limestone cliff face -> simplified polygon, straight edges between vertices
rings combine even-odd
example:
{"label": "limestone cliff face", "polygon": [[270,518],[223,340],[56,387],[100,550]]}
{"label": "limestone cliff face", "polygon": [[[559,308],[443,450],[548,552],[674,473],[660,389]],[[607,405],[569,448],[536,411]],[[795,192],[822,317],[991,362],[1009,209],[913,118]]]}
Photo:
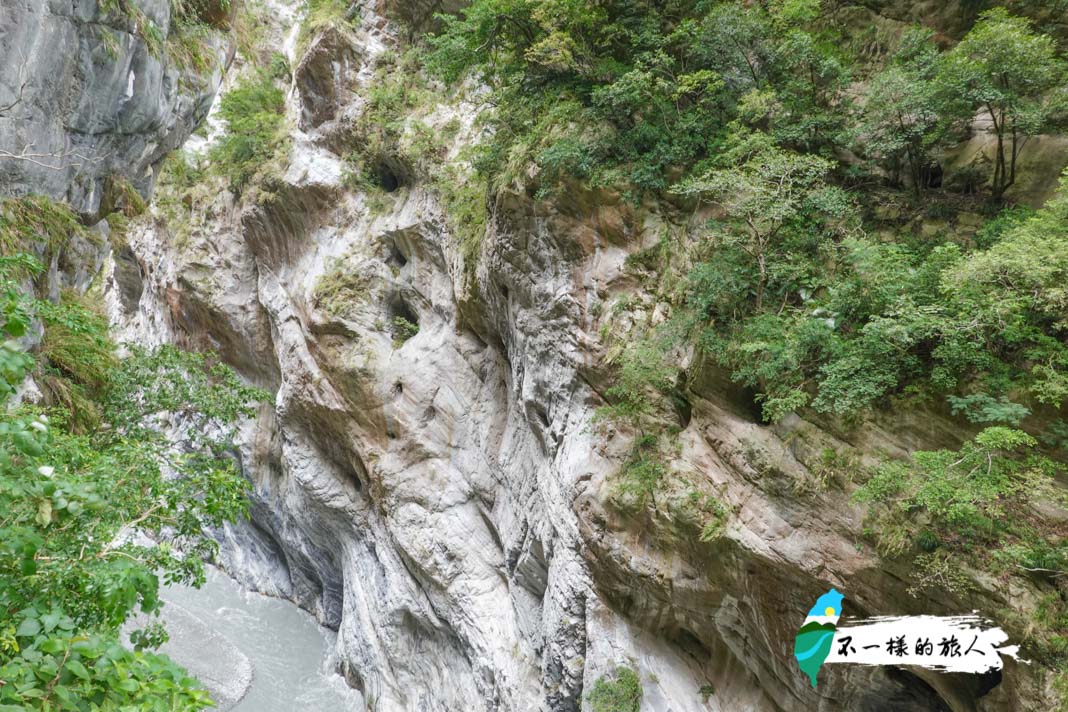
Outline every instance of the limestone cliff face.
{"label": "limestone cliff face", "polygon": [[207,114],[231,49],[229,36],[222,31],[204,39],[208,45],[203,54],[213,68],[189,68],[169,54],[167,44],[173,34],[170,0],[131,0],[110,5],[93,0],[1,0],[0,9],[0,190],[6,195],[43,194],[66,202],[81,214],[96,215],[112,176],[120,176],[146,195],[155,181],[154,169],[167,153],[182,144]]}
{"label": "limestone cliff face", "polygon": [[[416,175],[385,182],[385,196],[347,187],[337,132],[361,113],[377,57],[395,48],[401,33],[382,8],[365,7],[357,30],[315,36],[291,62],[296,80],[287,107],[293,130],[287,166],[268,191],[236,202],[224,189],[202,198],[181,241],[162,219],[132,229],[127,250],[110,261],[107,299],[119,339],[214,348],[250,379],[276,394],[243,432],[239,458],[254,487],[251,520],[220,532],[224,567],[252,587],[296,601],[337,631],[339,669],[374,710],[578,710],[597,678],[623,664],[638,670],[649,710],[956,710],[1043,709],[1049,694],[1036,672],[1012,664],[999,680],[841,666],[823,672],[818,695],[794,666],[792,637],[813,599],[831,585],[846,593],[853,615],[1027,608],[1035,604],[1031,590],[1006,590],[995,580],[965,599],[912,599],[905,572],[888,569],[862,541],[861,518],[840,485],[804,492],[824,447],[870,453],[953,443],[962,437],[935,415],[918,415],[845,433],[797,418],[773,429],[760,424],[731,386],[684,353],[678,363],[697,375],[687,393],[673,470],[686,473],[694,492],[714,495],[730,509],[723,537],[703,544],[682,508],[642,519],[623,516],[609,502],[610,485],[632,436],[590,425],[608,381],[606,320],[616,332],[662,318],[663,309],[625,267],[626,256],[656,243],[665,229],[687,231],[694,218],[666,205],[630,206],[614,195],[578,192],[548,205],[520,192],[498,196],[476,264],[464,255],[438,194]],[[451,153],[476,138],[475,107],[459,102],[427,119],[431,126],[460,125]],[[343,305],[332,304],[322,285],[342,274],[347,280]],[[622,315],[602,308],[621,295],[631,295]],[[292,33],[278,27],[275,46],[296,47]],[[392,329],[398,317],[419,328],[413,336]]]}

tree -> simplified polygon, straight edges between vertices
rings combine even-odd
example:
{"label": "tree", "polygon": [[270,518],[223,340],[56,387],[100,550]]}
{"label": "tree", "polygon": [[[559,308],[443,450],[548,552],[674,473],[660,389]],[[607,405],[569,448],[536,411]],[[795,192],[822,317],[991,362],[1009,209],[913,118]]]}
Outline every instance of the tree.
{"label": "tree", "polygon": [[1019,525],[1036,501],[1054,497],[1054,479],[1064,469],[1061,465],[1035,452],[1038,443],[1033,437],[1018,429],[997,426],[984,429],[958,450],[916,451],[908,461],[884,462],[854,495],[855,501],[871,503],[883,553],[899,553],[909,547],[925,528],[930,528],[941,538],[973,538],[995,545],[1010,538],[1005,534],[1014,530],[1028,539],[1038,540],[1037,533]]}
{"label": "tree", "polygon": [[992,196],[999,201],[1016,180],[1018,156],[1027,139],[1043,130],[1051,116],[1053,107],[1048,94],[1064,79],[1064,63],[1058,58],[1054,38],[1031,31],[1030,20],[1009,15],[1003,8],[996,8],[982,14],[977,24],[962,41],[945,55],[937,78],[946,106],[955,105],[965,118],[980,110],[989,118],[996,140],[993,175],[991,181]]}
{"label": "tree", "polygon": [[900,181],[902,171],[906,172],[918,198],[927,184],[930,149],[944,134],[945,128],[933,80],[933,68],[937,53],[930,40],[932,33],[928,30],[915,29],[906,33],[893,60],[868,82],[861,118],[856,133],[866,152],[882,160],[890,171],[895,182]]}
{"label": "tree", "polygon": [[843,92],[849,81],[849,66],[834,46],[801,29],[791,29],[786,32],[776,46],[772,83],[778,102],[778,109],[772,121],[772,131],[777,140],[796,149],[815,152],[824,151],[839,140],[845,128],[845,118],[848,114],[848,98]]}
{"label": "tree", "polygon": [[987,349],[997,353],[1022,353],[1030,365],[1030,378],[1020,378],[1020,385],[1026,385],[1037,401],[1059,408],[1068,398],[1068,290],[1065,286],[1068,281],[1068,177],[1062,179],[1061,193],[1036,214],[1012,227],[999,241],[987,250],[975,253],[944,272],[942,288],[944,294],[955,302],[959,322],[974,331],[969,341],[988,344]]}
{"label": "tree", "polygon": [[694,44],[693,52],[696,59],[716,70],[733,90],[740,94],[764,83],[773,52],[768,16],[758,4],[749,6],[733,3],[724,3],[713,6],[700,21],[700,42]]}
{"label": "tree", "polygon": [[742,161],[726,168],[714,170],[680,185],[675,192],[685,195],[696,195],[718,204],[727,213],[728,221],[711,236],[715,246],[737,248],[750,257],[757,268],[753,311],[762,311],[770,275],[769,260],[782,251],[788,237],[800,237],[811,242],[820,240],[823,234],[833,233],[850,216],[849,200],[843,191],[828,184],[826,178],[833,165],[831,161],[817,156],[795,153],[779,148],[761,133],[736,140],[734,150],[728,155],[741,157]]}

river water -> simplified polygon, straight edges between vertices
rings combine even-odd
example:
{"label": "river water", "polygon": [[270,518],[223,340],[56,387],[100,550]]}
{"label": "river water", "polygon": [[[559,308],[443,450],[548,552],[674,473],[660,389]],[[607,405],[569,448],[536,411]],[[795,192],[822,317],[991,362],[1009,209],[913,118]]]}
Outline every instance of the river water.
{"label": "river water", "polygon": [[217,569],[209,568],[206,585],[199,589],[182,586],[165,588],[163,618],[171,638],[161,649],[206,685],[223,712],[361,712],[364,708],[362,697],[333,672],[334,633],[318,625],[310,615],[290,603],[246,591]]}

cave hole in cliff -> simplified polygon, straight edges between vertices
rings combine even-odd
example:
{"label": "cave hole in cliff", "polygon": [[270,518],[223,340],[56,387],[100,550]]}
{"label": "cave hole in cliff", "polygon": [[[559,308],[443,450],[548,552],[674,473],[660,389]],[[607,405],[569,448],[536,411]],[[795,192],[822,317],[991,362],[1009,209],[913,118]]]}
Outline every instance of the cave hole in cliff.
{"label": "cave hole in cliff", "polygon": [[387,258],[387,264],[393,267],[400,269],[407,265],[408,259],[400,249],[396,242],[390,242],[388,250],[389,254]]}
{"label": "cave hole in cliff", "polygon": [[389,320],[390,324],[395,324],[399,321],[402,320],[413,326],[419,326],[419,318],[417,314],[400,294],[395,294],[389,301],[387,307]]}
{"label": "cave hole in cliff", "polygon": [[912,712],[950,712],[952,708],[947,703],[931,685],[915,674],[902,668],[884,667],[885,683],[873,685],[856,703],[857,712],[888,712],[898,710]]}
{"label": "cave hole in cliff", "polygon": [[692,418],[692,405],[690,401],[686,396],[686,390],[688,378],[688,373],[684,370],[679,373],[675,386],[670,393],[670,398],[681,428],[684,429],[688,427]]}
{"label": "cave hole in cliff", "polygon": [[976,697],[980,698],[985,696],[1002,683],[1003,675],[1002,670],[994,670],[983,673],[976,676]]}
{"label": "cave hole in cliff", "polygon": [[930,162],[922,168],[923,177],[923,181],[926,187],[934,189],[941,188],[943,184],[944,171],[941,165],[937,162]]}
{"label": "cave hole in cliff", "polygon": [[543,428],[549,428],[550,424],[549,416],[545,407],[539,403],[534,403],[533,408],[534,412],[536,415]]}
{"label": "cave hole in cliff", "polygon": [[410,177],[407,168],[402,161],[390,156],[383,155],[378,157],[371,166],[372,174],[379,187],[387,193],[391,193],[410,184]]}

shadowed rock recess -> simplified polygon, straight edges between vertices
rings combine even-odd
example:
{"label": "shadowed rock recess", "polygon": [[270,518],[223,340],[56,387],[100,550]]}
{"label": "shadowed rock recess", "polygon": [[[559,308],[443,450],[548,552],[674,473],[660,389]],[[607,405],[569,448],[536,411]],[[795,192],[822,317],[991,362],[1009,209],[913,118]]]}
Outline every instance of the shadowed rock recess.
{"label": "shadowed rock recess", "polygon": [[[274,395],[242,429],[235,453],[252,486],[250,518],[219,530],[221,567],[249,588],[293,601],[337,633],[337,669],[373,710],[586,711],[595,682],[624,666],[637,671],[644,709],[667,712],[1052,710],[1056,695],[1046,671],[1009,660],[999,679],[885,667],[826,666],[815,691],[792,658],[794,634],[814,600],[832,585],[846,595],[847,616],[1027,612],[1036,607],[1039,589],[986,577],[964,594],[932,589],[915,598],[909,564],[881,558],[864,535],[865,509],[851,501],[846,486],[804,489],[827,450],[856,452],[861,460],[958,445],[971,435],[945,412],[886,412],[851,427],[798,414],[765,425],[749,393],[687,349],[672,354],[688,378],[680,385],[670,470],[686,474],[688,491],[657,493],[668,505],[629,513],[613,499],[615,477],[631,452],[634,433],[594,417],[612,383],[614,349],[631,325],[663,321],[657,287],[635,277],[629,257],[708,220],[682,199],[631,201],[611,191],[578,188],[545,200],[530,190],[494,187],[484,225],[458,214],[449,188],[474,184],[469,172],[436,175],[394,136],[372,138],[364,125],[385,66],[450,3],[368,0],[334,21],[300,31],[300,2],[265,1],[255,57],[239,57],[224,80],[222,68],[233,51],[222,34],[212,45],[217,69],[191,80],[165,53],[154,55],[123,18],[80,0],[0,0],[0,116],[0,146],[27,145],[53,159],[0,162],[0,189],[9,194],[45,193],[94,215],[116,172],[145,194],[157,184],[159,162],[207,117],[209,148],[221,132],[211,100],[268,65],[284,91],[284,138],[257,174],[238,191],[210,170],[184,196],[163,178],[149,213],[133,221],[104,264],[104,297],[116,341],[215,350],[246,379]],[[437,160],[463,165],[465,148],[481,140],[480,87],[468,86],[418,110],[420,124],[443,139]],[[689,493],[723,503],[723,534],[706,538],[677,504]],[[167,2],[134,1],[167,34]],[[390,120],[403,124],[416,109],[402,103]],[[96,32],[113,35],[105,62]],[[210,160],[199,140],[192,161]]]}

